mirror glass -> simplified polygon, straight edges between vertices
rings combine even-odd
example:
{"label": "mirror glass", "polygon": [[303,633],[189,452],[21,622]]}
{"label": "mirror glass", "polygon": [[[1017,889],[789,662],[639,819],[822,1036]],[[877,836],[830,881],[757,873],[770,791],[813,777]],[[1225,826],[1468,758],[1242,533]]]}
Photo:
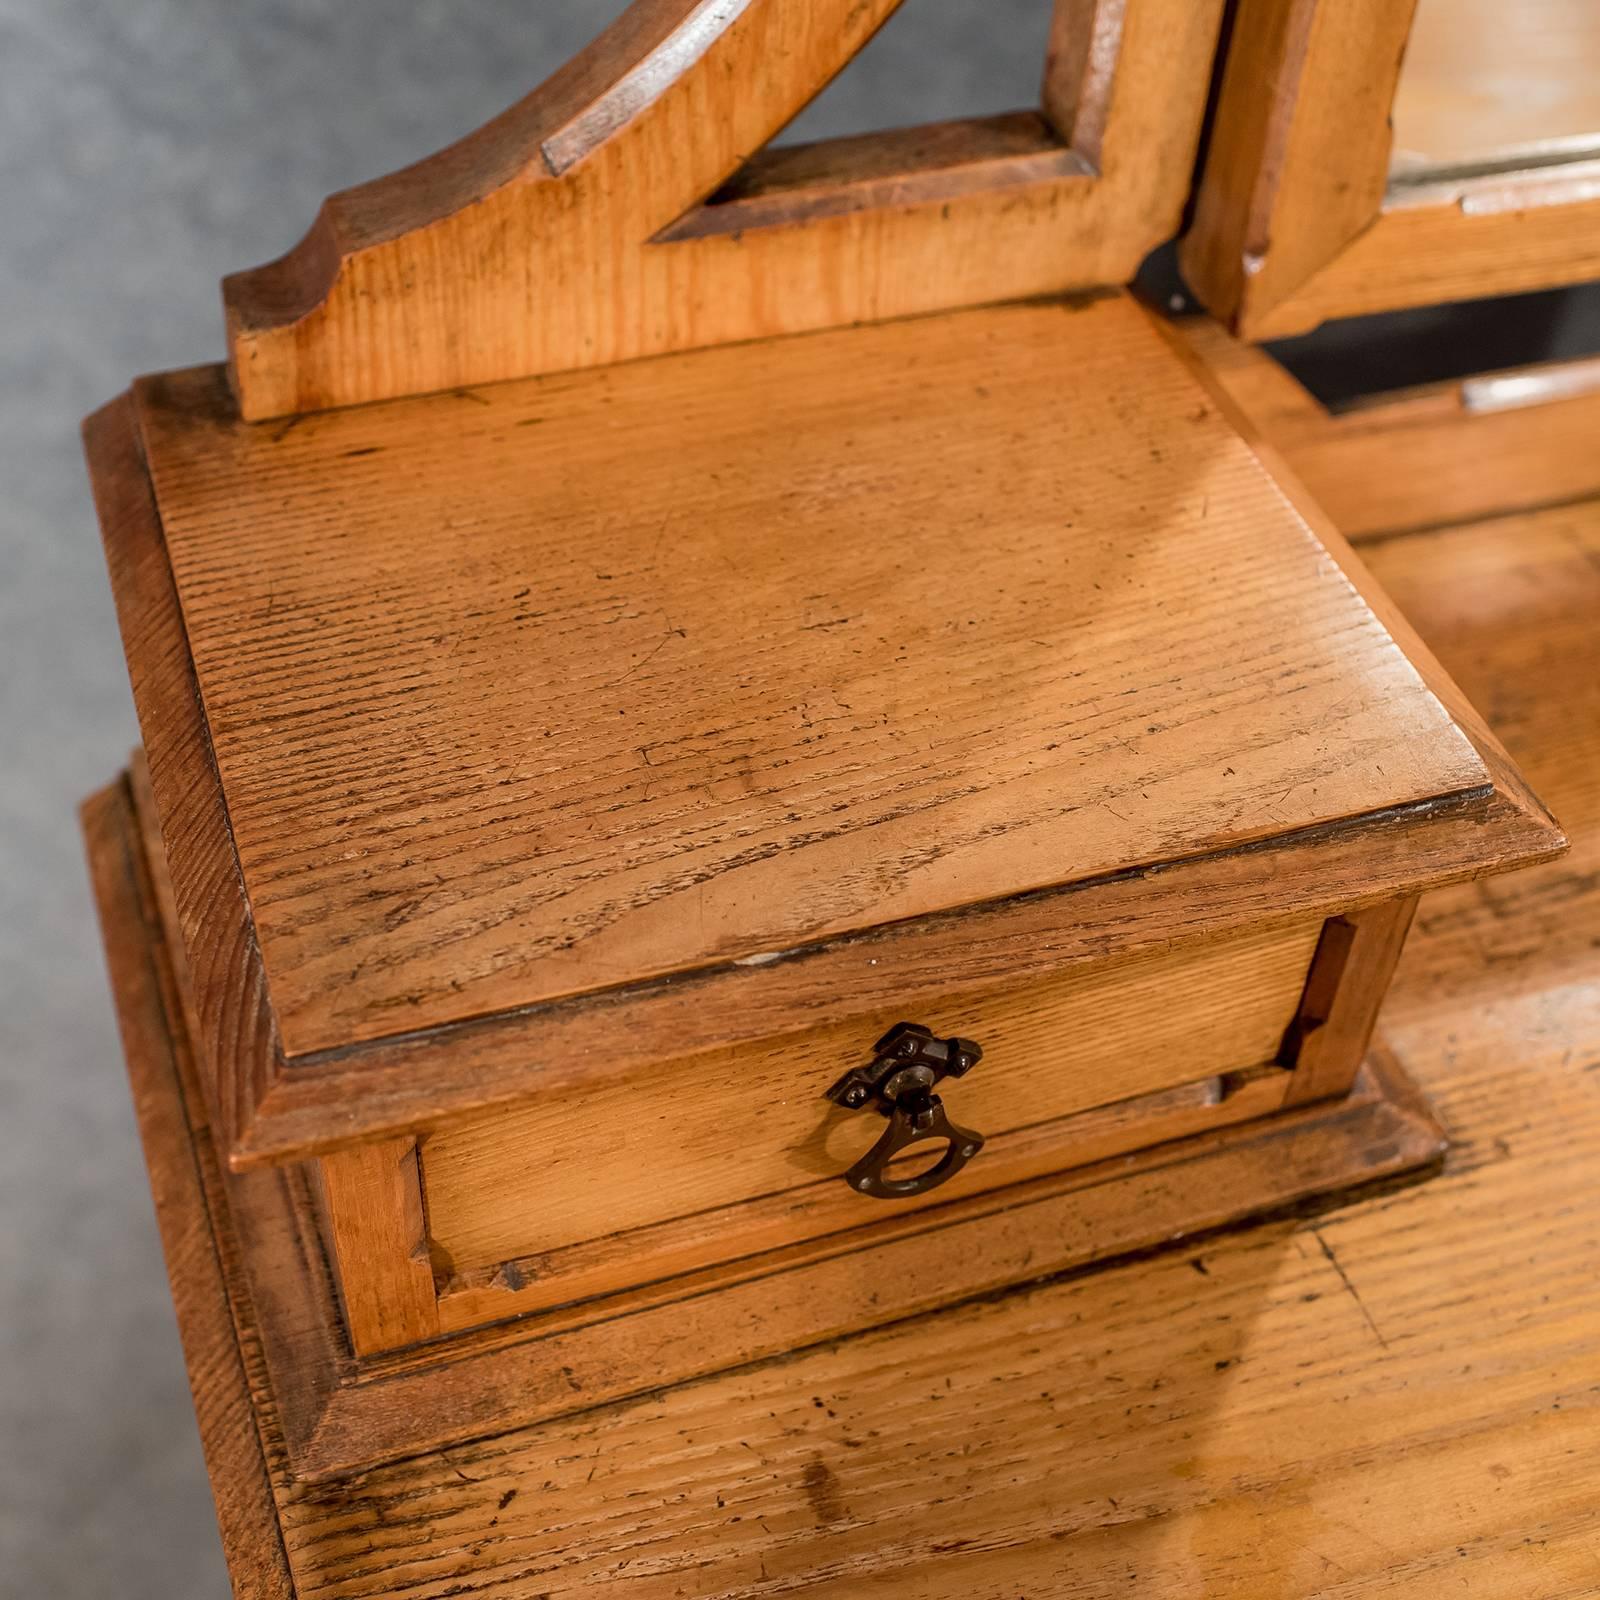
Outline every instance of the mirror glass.
{"label": "mirror glass", "polygon": [[1419,0],[1393,109],[1392,176],[1405,179],[1509,170],[1600,156],[1600,0]]}

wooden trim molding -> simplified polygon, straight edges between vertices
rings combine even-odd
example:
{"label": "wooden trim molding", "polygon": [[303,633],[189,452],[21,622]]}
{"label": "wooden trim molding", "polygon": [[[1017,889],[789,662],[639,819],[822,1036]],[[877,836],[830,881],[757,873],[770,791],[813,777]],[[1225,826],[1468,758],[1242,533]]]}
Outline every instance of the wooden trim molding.
{"label": "wooden trim molding", "polygon": [[424,1341],[439,1332],[439,1307],[428,1251],[416,1140],[403,1137],[355,1146],[308,1166],[312,1188],[337,1276],[350,1340],[357,1356]]}
{"label": "wooden trim molding", "polygon": [[275,263],[228,278],[224,288],[232,376],[242,416],[254,420],[749,339],[1128,281],[1147,252],[1176,231],[1191,179],[1223,0],[1058,0],[1039,113],[948,124],[773,152],[762,148],[863,47],[900,0],[637,0],[616,23],[533,94],[466,139],[417,166],[330,198],[306,239]]}
{"label": "wooden trim molding", "polygon": [[[835,1017],[915,1004],[946,989],[955,971],[971,991],[1248,927],[1343,913],[1451,881],[1560,853],[1565,838],[1378,590],[1364,595],[1483,756],[1490,782],[1461,793],[991,904],[923,917],[806,947],[763,965],[728,964],[612,992],[605,1005],[563,1001],[453,1025],[448,1064],[423,1035],[397,1035],[352,1048],[287,1059],[274,1030],[263,973],[156,510],[129,405],[119,400],[89,420],[86,435],[118,609],[133,670],[160,829],[173,870],[173,900],[194,985],[201,1069],[227,1160],[236,1168],[321,1155],[377,1137],[407,1136],[520,1098],[661,1065],[662,1060],[807,1030]],[[1341,537],[1319,519],[1313,526],[1336,561],[1354,562]],[[1179,352],[1204,376],[1199,359],[1184,345]]]}
{"label": "wooden trim molding", "polygon": [[264,1169],[229,1178],[220,1170],[194,1077],[173,975],[126,787],[119,783],[85,807],[85,826],[115,991],[179,1312],[196,1371],[242,1360],[218,1316],[230,1316],[258,1364],[207,1400],[230,1408],[211,1430],[213,1479],[235,1486],[241,1503],[218,1506],[240,1540],[238,1557],[265,1561],[256,1593],[281,1595],[281,1543],[265,1538],[272,1513],[254,1422],[288,1453],[272,1459],[290,1477],[324,1479],[432,1448],[590,1409],[650,1388],[748,1364],[1112,1255],[1166,1245],[1263,1210],[1437,1165],[1446,1147],[1440,1128],[1393,1062],[1376,1052],[1348,1097],[1085,1166],[952,1209],[946,1226],[903,1234],[887,1226],[868,1248],[802,1247],[733,1282],[691,1282],[692,1293],[648,1285],[630,1306],[574,1307],[453,1339],[448,1360],[429,1347],[365,1361],[353,1357],[316,1243],[311,1197],[298,1168]]}
{"label": "wooden trim molding", "polygon": [[1446,177],[1390,177],[1392,107],[1416,0],[1238,0],[1192,221],[1180,245],[1181,269],[1204,305],[1245,339],[1262,340],[1304,333],[1324,320],[1449,301],[1533,291],[1600,277],[1600,162],[1588,161]]}
{"label": "wooden trim molding", "polygon": [[137,1119],[224,1553],[237,1600],[291,1600],[294,1595],[267,1460],[253,1404],[246,1355],[234,1316],[233,1296],[241,1291],[238,1257],[228,1258],[207,1200],[203,1136],[178,1077],[176,998],[164,943],[151,940],[152,890],[125,780],[88,798],[80,814]]}
{"label": "wooden trim molding", "polygon": [[1208,318],[1191,318],[1179,327],[1210,372],[1348,539],[1361,541],[1583,499],[1600,493],[1600,360],[1585,359],[1506,370],[1379,395],[1336,413],[1323,406],[1271,354],[1240,340]]}

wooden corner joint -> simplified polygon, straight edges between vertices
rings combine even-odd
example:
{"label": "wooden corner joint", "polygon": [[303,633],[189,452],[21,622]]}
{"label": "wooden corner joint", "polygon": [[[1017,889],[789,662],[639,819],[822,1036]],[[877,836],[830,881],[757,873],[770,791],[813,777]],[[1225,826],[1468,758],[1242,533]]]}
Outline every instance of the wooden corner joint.
{"label": "wooden corner joint", "polygon": [[254,420],[711,345],[1121,282],[1177,220],[1189,184],[1223,0],[1057,0],[1039,112],[940,125],[763,154],[749,161],[869,40],[900,0],[640,1],[532,95],[453,147],[405,171],[332,197],[301,244],[277,261],[224,281],[230,371],[242,417]]}

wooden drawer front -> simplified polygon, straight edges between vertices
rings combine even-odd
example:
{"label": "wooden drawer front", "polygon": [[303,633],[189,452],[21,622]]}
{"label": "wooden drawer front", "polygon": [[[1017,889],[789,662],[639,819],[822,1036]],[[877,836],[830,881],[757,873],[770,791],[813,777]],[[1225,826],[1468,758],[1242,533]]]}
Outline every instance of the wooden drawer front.
{"label": "wooden drawer front", "polygon": [[[865,1224],[1098,1157],[1104,1150],[1074,1153],[1071,1136],[1086,1127],[1086,1111],[1190,1086],[1195,1109],[1218,1102],[1217,1075],[1272,1063],[1300,999],[1321,923],[1238,936],[984,995],[954,995],[909,1017],[873,1014],[769,1048],[719,1052],[672,1064],[647,1078],[548,1099],[431,1135],[419,1147],[428,1233],[446,1327],[644,1283],[678,1270]],[[846,1068],[865,1062],[880,1034],[900,1019],[975,1038],[986,1052],[976,1071],[943,1091],[954,1119],[989,1136],[989,1145],[966,1170],[924,1198],[886,1203],[853,1194],[838,1178],[883,1132],[881,1117],[831,1106],[822,1093]]]}

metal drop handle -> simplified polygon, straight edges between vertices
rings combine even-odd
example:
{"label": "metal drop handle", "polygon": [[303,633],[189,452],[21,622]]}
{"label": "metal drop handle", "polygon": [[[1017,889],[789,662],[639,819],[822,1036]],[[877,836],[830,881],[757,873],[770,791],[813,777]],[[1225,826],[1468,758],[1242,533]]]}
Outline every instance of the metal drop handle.
{"label": "metal drop handle", "polygon": [[[934,1087],[945,1077],[961,1077],[981,1060],[983,1051],[974,1041],[960,1038],[938,1039],[928,1028],[912,1023],[899,1023],[876,1044],[871,1065],[852,1069],[831,1086],[825,1097],[848,1109],[874,1109],[889,1119],[889,1126],[874,1146],[843,1175],[852,1190],[879,1199],[913,1198],[937,1188],[959,1172],[982,1148],[985,1137],[953,1123]],[[946,1141],[946,1153],[930,1168],[910,1178],[889,1177],[890,1162],[919,1143]]]}

